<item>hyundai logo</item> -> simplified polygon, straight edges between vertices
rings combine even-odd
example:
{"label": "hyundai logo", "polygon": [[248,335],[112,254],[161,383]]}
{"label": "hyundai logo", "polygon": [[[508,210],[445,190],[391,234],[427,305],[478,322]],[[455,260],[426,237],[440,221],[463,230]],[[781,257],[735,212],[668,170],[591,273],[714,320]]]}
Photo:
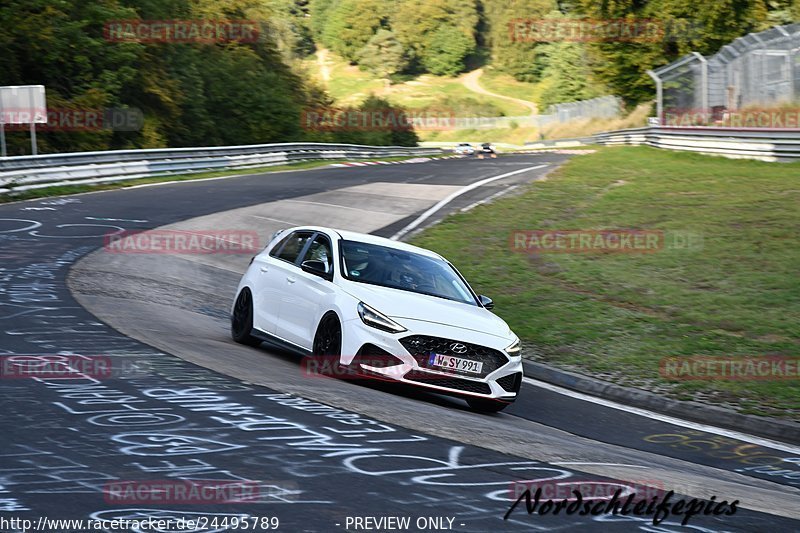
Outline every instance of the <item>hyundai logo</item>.
{"label": "hyundai logo", "polygon": [[468,348],[464,344],[458,343],[454,343],[450,345],[450,350],[454,353],[459,354],[463,354],[467,352]]}

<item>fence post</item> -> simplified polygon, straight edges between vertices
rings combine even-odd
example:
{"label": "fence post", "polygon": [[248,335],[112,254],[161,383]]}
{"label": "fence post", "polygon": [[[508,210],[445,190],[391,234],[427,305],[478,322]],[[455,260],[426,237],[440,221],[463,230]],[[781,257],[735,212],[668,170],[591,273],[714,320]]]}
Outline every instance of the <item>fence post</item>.
{"label": "fence post", "polygon": [[788,48],[786,52],[786,60],[788,67],[788,79],[789,85],[790,101],[794,101],[797,97],[796,70],[796,62],[793,55],[800,52],[800,42],[797,43],[799,47],[794,47],[793,39],[793,35],[786,30],[784,26],[777,26],[776,28],[781,32],[788,43]]}
{"label": "fence post", "polygon": [[702,112],[705,114],[709,112],[708,105],[708,61],[703,55],[697,52],[691,52],[701,63],[701,104]]}
{"label": "fence post", "polygon": [[654,81],[656,85],[657,97],[657,116],[658,124],[662,126],[663,114],[663,86],[661,78],[652,70],[647,70],[646,72]]}

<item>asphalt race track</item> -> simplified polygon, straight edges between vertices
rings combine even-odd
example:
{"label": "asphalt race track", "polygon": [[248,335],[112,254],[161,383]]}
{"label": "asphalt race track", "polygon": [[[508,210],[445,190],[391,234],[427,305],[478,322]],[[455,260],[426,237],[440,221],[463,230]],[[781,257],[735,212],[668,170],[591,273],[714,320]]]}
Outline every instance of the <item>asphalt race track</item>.
{"label": "asphalt race track", "polygon": [[[800,445],[727,436],[711,427],[676,425],[579,399],[527,382],[517,403],[499,415],[474,415],[462,401],[380,384],[304,376],[297,357],[268,349],[243,347],[230,341],[227,316],[237,281],[251,256],[217,254],[196,256],[113,254],[101,249],[108,232],[157,228],[192,230],[232,228],[257,231],[262,241],[278,227],[312,223],[393,236],[438,202],[483,179],[500,178],[456,197],[425,223],[545,175],[569,156],[550,153],[485,160],[457,159],[423,163],[286,172],[160,185],[0,205],[0,357],[40,356],[107,357],[114,367],[106,377],[1,379],[0,532],[22,531],[22,527],[3,525],[3,518],[30,519],[39,531],[80,530],[42,525],[39,519],[195,518],[199,524],[187,531],[265,530],[277,516],[280,531],[684,531],[800,531]],[[648,486],[677,493],[672,499],[740,500],[735,515],[696,514],[684,528],[678,515],[654,525],[652,516],[527,514],[523,502],[504,521],[514,480],[554,484],[591,484],[608,489]],[[196,504],[154,500],[136,503],[117,500],[108,488],[133,480],[245,481],[258,489],[255,500]],[[366,521],[383,517],[410,519],[406,530]],[[174,526],[139,531],[178,531]]]}

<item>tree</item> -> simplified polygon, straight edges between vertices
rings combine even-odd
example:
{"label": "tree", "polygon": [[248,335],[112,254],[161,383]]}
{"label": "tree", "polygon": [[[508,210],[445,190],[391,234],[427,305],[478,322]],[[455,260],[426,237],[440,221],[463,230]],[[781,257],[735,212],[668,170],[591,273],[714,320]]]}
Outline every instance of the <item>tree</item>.
{"label": "tree", "polygon": [[393,74],[400,72],[407,66],[408,62],[402,45],[397,40],[392,32],[384,29],[379,29],[376,34],[372,37],[365,47],[358,52],[357,59],[360,67],[375,74],[380,78],[387,78]]}
{"label": "tree", "polygon": [[486,43],[491,49],[492,65],[497,69],[508,74],[521,81],[535,82],[539,80],[544,63],[539,56],[539,47],[545,44],[532,40],[530,35],[521,30],[526,22],[542,20],[553,10],[553,2],[549,0],[508,0],[500,2],[488,2],[484,3],[485,17],[487,22]]}
{"label": "tree", "polygon": [[[150,20],[223,19],[265,20],[283,8],[292,9],[294,0],[107,0],[88,2],[84,0],[28,0],[7,2],[0,7],[0,85],[45,84],[48,104],[51,110],[97,111],[112,108],[130,108],[141,112],[146,120],[140,131],[114,131],[107,129],[72,131],[41,131],[39,137],[41,153],[70,151],[169,146],[198,146],[293,141],[315,136],[301,130],[300,110],[328,105],[330,99],[288,64],[289,55],[279,49],[281,36],[264,31],[256,42],[180,43],[119,42],[104,36],[104,25],[116,21],[141,19]],[[9,154],[27,153],[28,140],[25,133],[8,133]]]}
{"label": "tree", "polygon": [[629,42],[624,41],[592,42],[587,44],[588,55],[595,76],[615,93],[622,97],[629,103],[637,103],[652,98],[654,87],[645,71],[667,64],[693,50],[706,55],[712,54],[736,38],[749,32],[761,30],[769,12],[763,0],[721,0],[703,4],[701,10],[693,0],[616,0],[612,2],[597,2],[593,0],[577,0],[576,5],[579,13],[595,19],[617,19],[621,18],[654,20],[663,31],[661,38]]}
{"label": "tree", "polygon": [[327,17],[322,36],[323,43],[349,61],[355,62],[359,51],[363,48],[382,25],[387,18],[385,12],[388,5],[384,0],[338,0],[326,11]]}
{"label": "tree", "polygon": [[[441,0],[434,2],[427,0],[398,0],[395,8],[392,12],[390,20],[392,30],[406,50],[411,60],[419,66],[425,66],[425,60],[432,62],[432,55],[428,51],[438,31],[444,26],[457,29],[466,39],[457,38],[461,44],[467,41],[471,43],[470,50],[475,47],[475,33],[479,18],[475,0]],[[444,48],[441,33],[436,39],[438,49]],[[453,35],[449,30],[445,30],[449,34]]]}
{"label": "tree", "polygon": [[570,42],[560,42],[547,45],[542,51],[546,57],[546,64],[542,76],[547,82],[547,88],[541,93],[540,104],[544,107],[554,104],[588,99],[602,95],[592,79],[591,71],[585,57],[584,48],[581,44]]}
{"label": "tree", "polygon": [[447,75],[452,76],[464,69],[464,58],[475,50],[475,42],[453,26],[445,25],[437,29],[430,38],[430,42],[422,53],[421,62],[428,72],[437,75]]}
{"label": "tree", "polygon": [[315,40],[322,42],[326,22],[328,19],[328,13],[337,0],[311,0],[309,3],[309,9],[310,19],[309,28],[311,29],[311,33]]}

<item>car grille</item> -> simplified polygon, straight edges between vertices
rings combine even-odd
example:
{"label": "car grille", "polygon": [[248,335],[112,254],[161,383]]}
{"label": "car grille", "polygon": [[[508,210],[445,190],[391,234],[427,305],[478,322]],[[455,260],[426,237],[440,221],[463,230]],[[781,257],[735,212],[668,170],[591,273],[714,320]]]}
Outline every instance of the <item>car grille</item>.
{"label": "car grille", "polygon": [[[416,360],[420,367],[433,369],[437,371],[474,377],[484,377],[509,362],[507,356],[498,350],[483,346],[455,340],[421,335],[415,335],[400,339],[401,344]],[[431,366],[429,362],[431,353],[447,355],[483,362],[482,372],[478,374],[449,369],[443,369]],[[468,350],[462,354],[454,353],[451,348],[452,344],[463,344]]]}
{"label": "car grille", "polygon": [[439,377],[429,373],[416,370],[412,370],[404,376],[406,380],[467,392],[482,394],[491,394],[491,388],[487,383],[456,378],[444,377],[446,376]]}
{"label": "car grille", "polygon": [[518,392],[520,388],[521,383],[522,373],[517,373],[511,374],[498,379],[497,378],[497,383],[505,390],[509,392]]}

